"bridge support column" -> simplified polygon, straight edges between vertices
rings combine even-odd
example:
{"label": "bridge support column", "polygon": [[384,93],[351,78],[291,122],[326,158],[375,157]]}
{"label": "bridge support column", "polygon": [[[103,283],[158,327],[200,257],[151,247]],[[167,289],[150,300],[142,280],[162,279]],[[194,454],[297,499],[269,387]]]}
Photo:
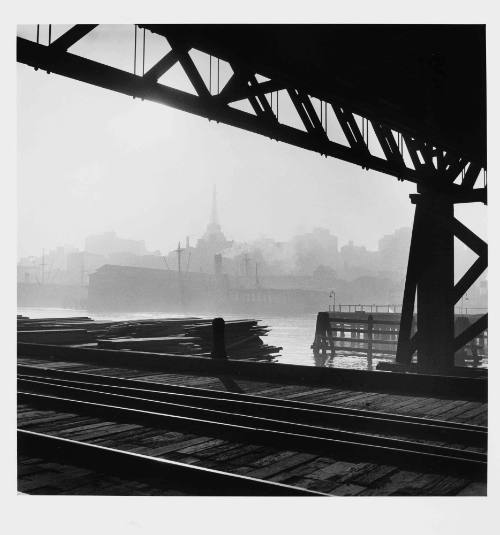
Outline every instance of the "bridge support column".
{"label": "bridge support column", "polygon": [[[427,369],[447,368],[454,366],[454,244],[453,221],[454,217],[453,202],[442,195],[429,193],[412,197],[416,205],[405,286],[396,360],[398,364],[409,365],[413,354],[417,349],[417,360],[419,367]],[[415,301],[417,306],[417,331],[412,337]]]}
{"label": "bridge support column", "polygon": [[453,218],[453,203],[446,199],[442,199],[436,196],[422,196],[417,206],[422,215],[418,231],[420,235],[420,271],[417,283],[417,321],[418,343],[418,366],[424,368],[448,368],[454,366],[454,304],[453,299],[454,277],[454,236],[451,225]]}

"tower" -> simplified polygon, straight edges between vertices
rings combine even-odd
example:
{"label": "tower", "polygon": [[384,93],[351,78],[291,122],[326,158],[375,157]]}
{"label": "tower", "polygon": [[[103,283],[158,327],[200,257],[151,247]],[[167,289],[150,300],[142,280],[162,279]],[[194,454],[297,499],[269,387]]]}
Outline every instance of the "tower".
{"label": "tower", "polygon": [[199,240],[198,245],[199,246],[207,245],[217,250],[213,251],[217,253],[231,245],[226,239],[219,223],[217,207],[216,188],[214,184],[212,198],[212,202],[210,219],[205,232],[201,240]]}
{"label": "tower", "polygon": [[220,255],[220,253],[231,246],[232,242],[228,241],[222,231],[219,221],[217,207],[217,193],[216,188],[214,185],[212,195],[212,202],[209,221],[204,234],[197,242],[196,253],[199,259],[202,259],[202,263],[208,266],[214,265],[214,255]]}
{"label": "tower", "polygon": [[218,234],[223,236],[221,228],[218,219],[216,192],[216,187],[215,184],[213,188],[212,201],[211,214],[210,218],[205,235],[205,236]]}

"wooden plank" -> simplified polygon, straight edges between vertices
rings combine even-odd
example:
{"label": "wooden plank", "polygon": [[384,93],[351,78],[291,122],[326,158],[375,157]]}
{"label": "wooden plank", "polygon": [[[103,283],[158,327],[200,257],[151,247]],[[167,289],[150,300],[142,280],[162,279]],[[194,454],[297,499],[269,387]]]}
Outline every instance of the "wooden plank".
{"label": "wooden plank", "polygon": [[192,454],[204,449],[224,443],[224,441],[220,439],[215,439],[207,437],[205,441],[185,448],[178,450],[178,453],[185,454]]}
{"label": "wooden plank", "polygon": [[473,408],[465,407],[465,411],[459,416],[461,420],[466,420],[470,418],[472,418],[478,415],[487,415],[488,408],[487,404],[483,404],[478,407],[471,407]]}
{"label": "wooden plank", "polygon": [[116,422],[110,422],[108,421],[84,425],[74,429],[66,429],[57,433],[58,435],[78,441],[92,441],[92,440],[112,433],[115,429],[117,425]]}
{"label": "wooden plank", "polygon": [[334,404],[335,400],[331,398],[346,396],[353,391],[342,390],[340,391],[333,391],[312,395],[304,396],[300,401],[317,404],[323,404],[327,405]]}
{"label": "wooden plank", "polygon": [[[154,441],[143,437],[143,429],[139,433],[135,430],[124,436],[122,434],[112,437],[111,444],[120,449],[120,445],[125,442],[136,446],[148,452],[164,451],[167,447],[169,448],[174,447],[170,451],[175,451],[180,448],[191,445],[192,444],[187,442],[194,439],[208,438],[206,437],[202,437],[192,434],[188,434],[170,435],[166,437],[161,437]],[[150,435],[153,436],[154,432],[150,431]]]}
{"label": "wooden plank", "polygon": [[[398,414],[411,415],[419,415],[423,413],[422,408],[429,403],[429,400],[425,398],[415,398],[401,405],[391,404],[391,411],[392,407]],[[389,408],[387,406],[386,410]]]}
{"label": "wooden plank", "polygon": [[429,417],[436,418],[440,417],[440,415],[445,413],[460,405],[467,403],[462,400],[440,400],[442,404],[438,404],[435,408],[433,408],[427,411],[426,414]]}
{"label": "wooden plank", "polygon": [[395,394],[384,394],[379,397],[375,399],[372,404],[378,410],[386,412],[390,411],[397,412],[395,411],[402,412],[405,407],[414,403],[422,399],[421,397],[407,396],[403,396]]}
{"label": "wooden plank", "polygon": [[444,420],[451,421],[455,420],[455,416],[460,414],[467,410],[468,406],[467,407],[467,402],[459,404],[458,404],[447,412],[440,414],[439,418]]}
{"label": "wooden plank", "polygon": [[308,397],[329,392],[332,389],[328,388],[312,388],[306,391],[290,394],[287,397],[288,400],[297,400],[304,401],[303,397]]}
{"label": "wooden plank", "polygon": [[257,478],[267,478],[280,472],[286,469],[309,461],[317,457],[317,455],[305,453],[297,453],[297,454],[290,456],[270,465],[258,468],[247,473],[249,476]]}
{"label": "wooden plank", "polygon": [[262,390],[259,389],[257,392],[260,395],[271,397],[281,397],[279,398],[286,397],[287,393],[293,394],[291,393],[296,393],[300,391],[307,391],[307,388],[302,385],[278,385],[274,384],[271,388],[266,388]]}
{"label": "wooden plank", "polygon": [[443,476],[436,481],[432,484],[426,487],[426,491],[429,495],[436,496],[452,496],[456,495],[470,483],[470,480],[455,477],[451,476]]}
{"label": "wooden plank", "polygon": [[330,490],[329,493],[336,496],[355,496],[359,495],[366,490],[366,487],[355,484],[350,483],[346,484],[343,484]]}
{"label": "wooden plank", "polygon": [[338,487],[338,483],[331,480],[322,480],[309,478],[308,476],[299,476],[289,479],[287,484],[291,484],[299,487],[314,490],[325,493],[330,494],[332,489]]}
{"label": "wooden plank", "polygon": [[193,438],[197,435],[190,433],[185,433],[180,431],[176,431],[163,429],[142,427],[141,431],[138,437],[137,437],[139,441],[149,445],[163,445],[171,442],[178,439]]}
{"label": "wooden plank", "polygon": [[330,464],[312,472],[307,476],[310,478],[324,480],[334,478],[338,478],[357,473],[361,469],[365,467],[369,463],[359,463],[343,461],[336,461],[332,459]]}
{"label": "wooden plank", "polygon": [[381,480],[378,485],[363,492],[362,495],[379,496],[402,495],[406,496],[411,495],[427,495],[424,489],[430,484],[437,481],[441,476],[434,474],[427,474],[424,478],[422,473],[404,470],[399,470],[389,475]]}
{"label": "wooden plank", "polygon": [[46,416],[46,415],[41,414],[37,416],[31,415],[24,417],[17,417],[17,426],[20,427],[30,428],[34,426],[43,425],[51,425],[52,423],[68,421],[71,419],[63,416],[67,416],[62,414],[60,419],[55,415]]}
{"label": "wooden plank", "polygon": [[379,394],[371,392],[367,392],[361,393],[359,392],[350,396],[334,400],[336,404],[341,405],[347,404],[348,405],[364,406],[367,402],[378,398]]}
{"label": "wooden plank", "polygon": [[135,424],[124,424],[115,428],[112,433],[110,433],[103,437],[96,437],[92,442],[96,444],[104,445],[105,442],[109,444],[120,440],[124,440],[132,437],[138,439],[139,435],[142,439],[144,430],[141,425]]}
{"label": "wooden plank", "polygon": [[467,421],[467,423],[475,425],[479,425],[486,426],[488,425],[488,416],[489,415],[486,414],[482,415],[478,415]]}
{"label": "wooden plank", "polygon": [[427,416],[430,412],[434,410],[439,409],[449,400],[447,400],[436,398],[430,398],[429,401],[422,410],[424,410]]}
{"label": "wooden plank", "polygon": [[170,452],[176,452],[186,447],[200,443],[206,441],[207,437],[198,437],[171,443],[163,446],[159,446],[148,450],[148,455],[161,457],[165,455]]}
{"label": "wooden plank", "polygon": [[32,431],[36,431],[45,433],[49,434],[58,432],[63,431],[68,428],[72,428],[80,424],[91,422],[95,422],[95,418],[82,417],[80,418],[73,418],[70,420],[58,421],[51,424],[44,423],[46,424],[37,425],[36,422],[32,425],[28,426],[23,426]]}
{"label": "wooden plank", "polygon": [[[54,418],[60,415],[54,411],[50,411],[38,410],[30,409],[32,410],[24,411],[21,413],[18,412],[17,417],[18,422],[27,422],[34,421],[42,419],[50,418]],[[76,416],[69,414],[65,413],[63,416],[70,418]]]}
{"label": "wooden plank", "polygon": [[285,483],[294,478],[305,476],[303,477],[307,477],[311,473],[330,465],[332,461],[323,457],[316,457],[315,459],[293,468],[285,470],[277,474],[270,477],[269,479],[273,481]]}
{"label": "wooden plank", "polygon": [[392,408],[394,404],[390,394],[377,394],[361,403],[352,403],[353,407],[363,408],[367,408],[370,410],[384,412],[389,412],[384,409],[384,404],[388,409]]}
{"label": "wooden plank", "polygon": [[268,455],[258,460],[252,462],[250,465],[255,468],[264,467],[279,462],[283,459],[290,457],[298,453],[297,451],[287,450],[276,450],[275,452]]}
{"label": "wooden plank", "polygon": [[[241,466],[247,466],[256,461],[262,459],[275,451],[273,449],[260,446],[255,446],[251,445],[243,449],[247,452],[243,455],[241,455],[241,450],[234,455],[229,456],[227,459],[221,459],[221,463],[228,463],[228,466],[234,467]],[[216,459],[220,458],[217,455]]]}
{"label": "wooden plank", "polygon": [[53,425],[49,423],[44,423],[42,422],[38,425],[29,426],[30,431],[35,431],[37,427],[39,432],[47,433],[49,434],[59,432],[65,432],[69,434],[85,426],[94,425],[101,422],[95,418],[88,418],[82,419],[70,418],[62,420],[58,421],[55,421]]}
{"label": "wooden plank", "polygon": [[304,393],[311,394],[315,389],[312,387],[301,385],[295,385],[295,387],[287,389],[285,392],[278,391],[277,397],[285,399],[295,399],[296,395],[306,394]]}
{"label": "wooden plank", "polygon": [[236,442],[232,442],[225,440],[222,444],[208,448],[205,450],[199,451],[197,455],[202,458],[211,458],[215,456],[220,454],[229,452],[238,451],[243,447],[244,447],[244,443]]}
{"label": "wooden plank", "polygon": [[407,404],[401,409],[405,415],[422,417],[426,416],[431,407],[435,407],[436,403],[434,399],[422,399],[416,400],[412,403]]}
{"label": "wooden plank", "polygon": [[373,484],[387,476],[397,471],[398,469],[397,467],[389,465],[375,465],[372,469],[368,471],[354,477],[349,482],[366,487],[372,486]]}

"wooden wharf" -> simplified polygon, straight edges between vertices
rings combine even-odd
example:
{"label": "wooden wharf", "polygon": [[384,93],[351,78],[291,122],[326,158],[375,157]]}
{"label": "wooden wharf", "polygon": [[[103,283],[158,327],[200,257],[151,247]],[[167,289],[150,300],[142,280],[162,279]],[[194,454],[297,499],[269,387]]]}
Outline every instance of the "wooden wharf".
{"label": "wooden wharf", "polygon": [[[318,312],[315,335],[311,348],[315,353],[330,354],[333,358],[338,354],[343,354],[347,353],[351,356],[358,356],[366,357],[368,370],[372,368],[374,355],[380,358],[393,360],[397,353],[397,348],[401,318],[401,313],[391,311],[398,307],[387,305],[387,312],[383,312],[384,306],[368,305],[352,305],[355,310],[351,312],[351,305],[341,305],[339,311]],[[469,342],[459,351],[455,355],[455,364],[477,368],[481,365],[483,359],[487,354],[487,329]],[[457,314],[455,318],[455,334],[458,335],[480,316]],[[382,362],[378,368],[388,370],[392,367]],[[411,335],[415,333],[416,320],[412,324]],[[342,307],[349,310],[342,311]]]}
{"label": "wooden wharf", "polygon": [[195,356],[19,342],[18,347],[18,491],[30,494],[206,495],[426,495],[486,495],[487,448],[487,377],[466,377],[308,367]]}

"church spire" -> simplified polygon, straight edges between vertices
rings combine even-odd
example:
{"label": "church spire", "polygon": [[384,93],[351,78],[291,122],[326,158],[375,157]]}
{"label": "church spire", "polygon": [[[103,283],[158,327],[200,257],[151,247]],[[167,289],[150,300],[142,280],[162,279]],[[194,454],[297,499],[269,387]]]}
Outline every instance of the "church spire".
{"label": "church spire", "polygon": [[204,244],[212,248],[217,253],[230,246],[230,242],[227,241],[223,233],[218,220],[217,203],[217,194],[216,187],[214,184],[213,188],[211,214],[210,219],[205,232],[203,236],[198,243]]}

